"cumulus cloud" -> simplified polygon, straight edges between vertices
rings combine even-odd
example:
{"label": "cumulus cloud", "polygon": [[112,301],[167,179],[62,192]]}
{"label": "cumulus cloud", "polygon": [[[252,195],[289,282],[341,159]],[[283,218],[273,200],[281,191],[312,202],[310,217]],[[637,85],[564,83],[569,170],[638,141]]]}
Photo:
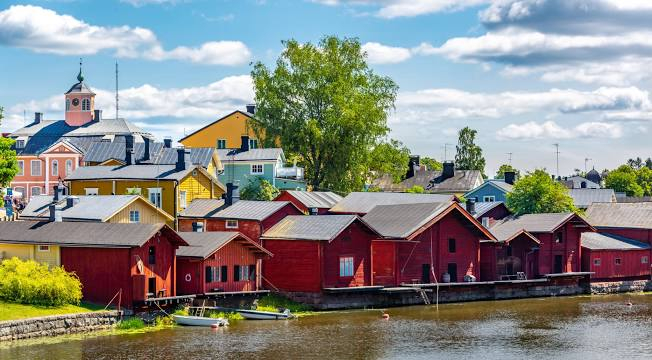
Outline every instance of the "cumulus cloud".
{"label": "cumulus cloud", "polygon": [[411,17],[442,12],[448,12],[459,11],[471,7],[482,5],[490,2],[490,0],[312,0],[312,2],[330,6],[342,5],[351,6],[366,6],[375,8],[374,16],[390,19],[402,17]]}
{"label": "cumulus cloud", "polygon": [[376,42],[369,42],[362,45],[362,50],[367,53],[367,59],[369,63],[376,64],[387,64],[403,62],[412,56],[411,52],[408,48],[387,46]]}
{"label": "cumulus cloud", "polygon": [[531,121],[521,124],[511,124],[497,131],[496,135],[499,139],[520,140],[543,139],[562,139],[585,138],[620,138],[623,134],[623,130],[620,124],[601,122],[585,122],[573,127],[565,128],[552,121],[548,121],[541,123]]}
{"label": "cumulus cloud", "polygon": [[87,55],[96,54],[102,51],[112,51],[117,57],[142,58],[158,61],[172,59],[212,65],[237,65],[246,63],[252,55],[246,45],[238,41],[215,41],[205,43],[198,47],[181,46],[170,50],[165,50],[153,32],[147,28],[125,26],[107,27],[91,25],[68,15],[63,15],[42,7],[27,5],[15,5],[0,12],[0,45],[29,49],[35,52],[62,55]]}

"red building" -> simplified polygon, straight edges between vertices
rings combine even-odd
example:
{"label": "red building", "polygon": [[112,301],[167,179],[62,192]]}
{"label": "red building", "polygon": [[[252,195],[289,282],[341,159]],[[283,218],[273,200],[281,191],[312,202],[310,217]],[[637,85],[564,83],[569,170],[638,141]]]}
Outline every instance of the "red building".
{"label": "red building", "polygon": [[283,190],[275,200],[276,201],[290,201],[300,210],[305,214],[320,215],[327,214],[330,208],[334,206],[337,202],[341,201],[342,197],[332,192],[313,192],[290,190]]}
{"label": "red building", "polygon": [[504,203],[499,201],[473,203],[467,200],[466,205],[466,209],[487,228],[491,227],[497,220],[500,220],[512,214],[511,213]]}
{"label": "red building", "polygon": [[455,201],[456,197],[452,195],[436,194],[421,194],[403,193],[381,192],[351,192],[328,211],[335,214],[356,214],[361,216],[370,212],[375,207],[381,205],[395,205],[404,204],[427,203],[438,203]]}
{"label": "red building", "polygon": [[396,205],[383,205],[375,207],[361,219],[381,235],[372,242],[372,272],[374,276],[372,284],[389,286],[407,283],[462,282],[466,276],[480,278],[480,240],[495,241],[495,237],[475,219],[457,202],[444,202]]}
{"label": "red building", "polygon": [[84,301],[106,305],[120,290],[122,306],[130,308],[141,303],[148,297],[176,296],[175,272],[176,268],[175,254],[177,247],[188,245],[180,236],[165,224],[141,224],[74,222],[43,222],[19,221],[17,222],[0,222],[0,243],[47,246],[60,249],[60,264],[68,271],[75,272],[81,281]]}
{"label": "red building", "polygon": [[250,201],[242,200],[235,202],[231,206],[225,207],[224,200],[194,200],[187,209],[178,216],[179,231],[188,232],[201,228],[207,232],[222,231],[239,232],[251,239],[258,242],[261,235],[263,233],[288,215],[299,215],[303,214],[295,205],[288,201]]}
{"label": "red building", "polygon": [[644,279],[649,279],[651,274],[650,263],[650,254],[651,248],[649,244],[616,235],[599,233],[583,233],[581,238],[582,244],[582,271],[593,272],[590,280],[605,281],[614,281]]}
{"label": "red building", "polygon": [[355,215],[341,215],[307,216],[288,216],[263,234],[261,238],[264,247],[275,255],[271,258],[263,261],[264,285],[272,289],[290,292],[319,292],[325,288],[367,286],[372,284],[371,267],[371,240],[378,236]]}
{"label": "red building", "polygon": [[[481,281],[512,280],[522,278],[528,279],[535,278],[538,272],[538,250],[540,246],[540,242],[535,236],[524,230],[522,230],[505,239],[500,239],[496,242],[486,241],[481,241],[481,258],[480,262],[481,266]],[[518,275],[522,273],[522,277]]]}
{"label": "red building", "polygon": [[179,235],[190,245],[180,248],[177,252],[177,282],[179,294],[202,294],[216,292],[256,291],[260,289],[261,282],[260,273],[260,260],[273,255],[254,241],[237,232],[180,232]]}
{"label": "red building", "polygon": [[585,215],[586,220],[601,233],[607,233],[617,235],[649,244],[652,244],[652,206],[652,202],[643,202],[639,203],[594,203],[587,208]]}

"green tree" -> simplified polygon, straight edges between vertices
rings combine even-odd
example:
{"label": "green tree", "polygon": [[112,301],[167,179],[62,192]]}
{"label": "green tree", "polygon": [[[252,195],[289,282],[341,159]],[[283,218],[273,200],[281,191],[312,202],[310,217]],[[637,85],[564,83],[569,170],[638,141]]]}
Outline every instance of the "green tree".
{"label": "green tree", "polygon": [[308,183],[317,189],[324,188],[345,192],[362,189],[367,178],[372,149],[388,134],[387,119],[389,111],[393,109],[398,87],[390,78],[377,75],[366,64],[366,54],[362,51],[359,40],[329,36],[323,38],[317,45],[290,40],[282,42],[285,48],[277,61],[274,69],[269,69],[261,62],[256,63],[251,73],[255,89],[256,119],[252,124],[256,134],[264,134],[263,140],[266,146],[274,146],[278,140],[289,155],[300,155]]}
{"label": "green tree", "polygon": [[420,194],[425,193],[425,189],[423,187],[418,185],[415,185],[405,191],[407,193],[415,193]]}
{"label": "green tree", "polygon": [[371,178],[372,177],[377,177],[383,174],[390,174],[392,177],[394,182],[397,183],[403,179],[408,169],[410,150],[399,141],[391,139],[389,142],[382,142],[375,146],[370,155],[369,168]]}
{"label": "green tree", "polygon": [[458,132],[458,142],[456,149],[455,164],[457,168],[467,170],[480,170],[484,177],[485,160],[482,154],[482,150],[479,146],[475,144],[475,139],[478,132],[468,127],[465,127]]}
{"label": "green tree", "polygon": [[428,157],[424,157],[419,160],[421,164],[426,166],[427,170],[435,171],[439,171],[443,169],[443,167],[442,163],[433,158]]}
{"label": "green tree", "polygon": [[640,169],[644,164],[643,160],[639,157],[635,158],[637,159],[631,159],[631,158],[627,160],[627,165],[632,168],[636,170]]}
{"label": "green tree", "polygon": [[280,191],[275,187],[271,183],[265,179],[261,177],[255,177],[250,179],[248,184],[240,190],[240,198],[244,200],[270,201],[274,199],[279,195]]}
{"label": "green tree", "polygon": [[504,173],[507,172],[515,172],[517,179],[520,175],[520,171],[512,166],[513,165],[506,164],[502,164],[496,172],[495,179],[504,179]]}
{"label": "green tree", "polygon": [[652,196],[652,170],[646,166],[642,166],[636,173],[637,177],[637,184],[642,188],[643,192],[643,196]]}
{"label": "green tree", "polygon": [[543,170],[538,169],[533,172],[527,174],[515,183],[512,192],[508,193],[506,204],[509,209],[516,215],[535,213],[551,213],[571,211],[578,211],[568,193],[568,189],[560,183],[552,180],[550,175]]}
{"label": "green tree", "polygon": [[614,170],[610,171],[605,180],[605,187],[610,188],[617,192],[624,192],[628,196],[632,196],[639,197],[643,196],[644,192],[643,188],[637,183],[637,172],[630,165],[622,165]]}
{"label": "green tree", "polygon": [[[7,187],[9,184],[19,171],[17,159],[16,155],[16,151],[12,149],[15,140],[8,138],[0,137],[0,187]],[[2,123],[3,113],[3,108],[0,106],[0,124]]]}

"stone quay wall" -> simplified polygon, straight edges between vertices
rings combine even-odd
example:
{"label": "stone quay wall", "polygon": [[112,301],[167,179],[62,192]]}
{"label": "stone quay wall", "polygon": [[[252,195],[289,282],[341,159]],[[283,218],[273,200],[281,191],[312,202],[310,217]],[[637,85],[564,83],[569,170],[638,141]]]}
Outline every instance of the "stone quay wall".
{"label": "stone quay wall", "polygon": [[40,337],[47,336],[54,336],[68,334],[85,332],[108,329],[118,322],[120,318],[120,312],[116,311],[105,311],[101,312],[94,312],[49,316],[25,319],[5,321],[0,322],[0,341],[7,341]]}

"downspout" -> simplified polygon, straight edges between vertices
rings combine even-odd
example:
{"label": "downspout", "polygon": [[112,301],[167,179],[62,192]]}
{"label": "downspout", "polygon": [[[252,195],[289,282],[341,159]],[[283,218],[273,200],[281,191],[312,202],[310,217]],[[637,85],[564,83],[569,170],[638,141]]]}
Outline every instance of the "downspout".
{"label": "downspout", "polygon": [[176,232],[178,229],[178,212],[177,212],[178,192],[179,180],[174,180],[174,185],[173,194],[174,192],[173,199],[173,203],[174,223],[174,228]]}

